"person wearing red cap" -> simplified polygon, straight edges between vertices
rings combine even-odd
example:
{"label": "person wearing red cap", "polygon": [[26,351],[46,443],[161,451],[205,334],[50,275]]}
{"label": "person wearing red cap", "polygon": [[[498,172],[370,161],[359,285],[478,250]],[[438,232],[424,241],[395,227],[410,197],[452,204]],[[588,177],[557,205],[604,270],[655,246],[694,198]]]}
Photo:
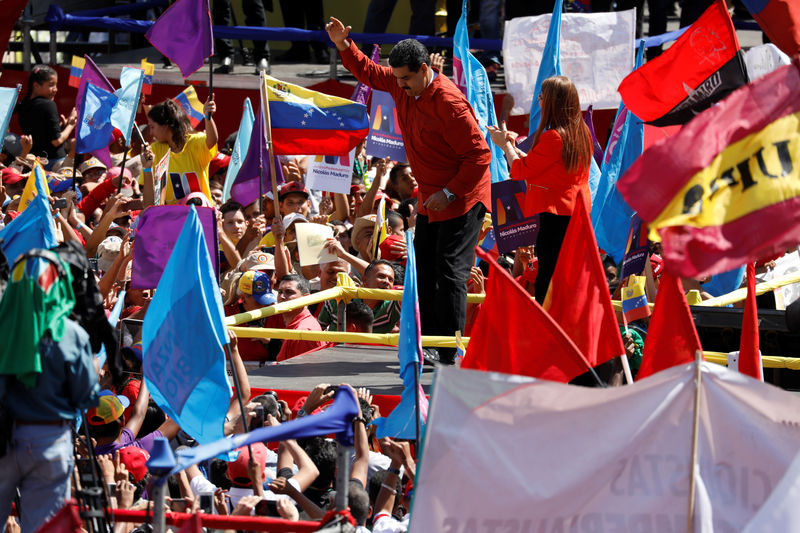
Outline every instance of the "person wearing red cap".
{"label": "person wearing red cap", "polygon": [[21,194],[26,181],[24,177],[16,167],[9,167],[2,170],[2,175],[0,179],[0,183],[5,189],[5,195],[10,198]]}
{"label": "person wearing red cap", "polygon": [[302,182],[296,181],[290,181],[282,185],[279,192],[279,204],[280,214],[284,217],[292,213],[299,213],[308,219],[310,211],[309,192]]}
{"label": "person wearing red cap", "polygon": [[[466,285],[484,215],[491,205],[490,172],[491,153],[470,105],[458,87],[438,70],[430,66],[430,56],[424,45],[415,39],[406,39],[396,44],[389,56],[390,67],[379,66],[362,53],[348,37],[350,29],[332,16],[326,28],[330,38],[338,49],[344,66],[361,82],[375,89],[389,92],[395,103],[399,128],[402,132],[406,154],[419,186],[420,203],[414,242],[416,252],[422,334],[451,336],[464,329],[466,309]],[[434,352],[428,348],[428,358],[447,364],[455,364],[455,349],[449,348]]]}

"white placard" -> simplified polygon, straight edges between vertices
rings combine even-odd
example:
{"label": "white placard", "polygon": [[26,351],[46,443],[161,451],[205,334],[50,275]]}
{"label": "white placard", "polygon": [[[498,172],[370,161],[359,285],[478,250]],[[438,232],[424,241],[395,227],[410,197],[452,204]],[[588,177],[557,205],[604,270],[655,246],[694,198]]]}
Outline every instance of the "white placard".
{"label": "white placard", "polygon": [[[622,79],[632,71],[634,59],[635,9],[617,12],[601,13],[562,13],[561,44],[561,60],[563,74],[571,79],[578,88],[582,110],[592,104],[597,109],[619,107],[620,99],[617,89]],[[503,44],[504,65],[507,90],[514,96],[515,104],[510,114],[516,115],[529,113],[540,63],[547,36],[551,14],[516,18],[506,22]]]}
{"label": "white placard", "polygon": [[790,64],[791,58],[771,43],[766,43],[752,48],[746,51],[744,56],[747,72],[751,82],[771,72],[781,66]]}
{"label": "white placard", "polygon": [[333,230],[330,226],[314,223],[299,223],[294,226],[296,232],[296,236],[300,262],[301,266],[321,264],[337,260],[337,256],[327,251],[324,246],[327,239],[333,237]]}
{"label": "white placard", "polygon": [[350,153],[345,156],[310,156],[306,178],[306,186],[312,190],[325,191],[345,194],[349,194],[352,181],[353,166],[355,157],[355,148]]}

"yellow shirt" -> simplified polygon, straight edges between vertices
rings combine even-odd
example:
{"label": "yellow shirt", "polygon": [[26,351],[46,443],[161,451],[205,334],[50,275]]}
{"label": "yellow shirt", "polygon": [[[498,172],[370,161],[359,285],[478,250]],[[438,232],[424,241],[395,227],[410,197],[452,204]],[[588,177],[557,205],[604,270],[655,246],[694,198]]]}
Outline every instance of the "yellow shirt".
{"label": "yellow shirt", "polygon": [[[210,149],[206,145],[206,133],[193,133],[188,136],[185,146],[180,152],[171,152],[169,162],[169,170],[166,182],[166,195],[165,204],[174,204],[192,192],[203,192],[211,202],[211,195],[209,185],[208,167],[209,163],[217,153],[216,145]],[[170,146],[166,143],[154,142],[151,147],[157,163],[165,155]]]}

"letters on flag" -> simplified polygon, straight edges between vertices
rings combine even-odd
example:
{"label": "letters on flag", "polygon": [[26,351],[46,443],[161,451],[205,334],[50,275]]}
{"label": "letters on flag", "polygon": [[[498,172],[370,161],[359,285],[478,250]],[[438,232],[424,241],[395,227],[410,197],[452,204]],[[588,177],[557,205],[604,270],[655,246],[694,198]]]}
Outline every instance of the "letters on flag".
{"label": "letters on flag", "polygon": [[508,253],[520,247],[529,246],[535,243],[539,230],[539,216],[535,213],[527,213],[523,211],[527,189],[527,183],[523,180],[506,180],[491,184],[492,212],[492,225],[494,229],[497,245],[497,250],[501,253]]}
{"label": "letters on flag", "polygon": [[266,88],[270,109],[273,146],[275,155],[342,155],[347,153],[358,145],[366,137],[369,128],[367,115],[365,106],[343,98],[328,95],[284,82],[266,75]]}
{"label": "letters on flag", "polygon": [[194,129],[204,120],[204,105],[201,103],[193,86],[189,86],[173,99],[182,107]]}
{"label": "letters on flag", "polygon": [[744,263],[775,255],[800,242],[800,97],[800,60],[796,57],[793,62],[737,90],[717,106],[707,110],[672,137],[649,148],[619,181],[617,187],[628,202],[651,227],[651,240],[661,240],[666,268],[683,277],[700,277],[738,268]]}
{"label": "letters on flag", "polygon": [[647,123],[659,126],[683,124],[748,81],[743,58],[734,27],[724,0],[715,0],[702,16],[663,53],[628,75],[619,86],[619,92],[627,108]]}
{"label": "letters on flag", "polygon": [[649,242],[647,238],[647,226],[635,212],[631,217],[625,255],[622,261],[622,265],[620,279],[626,279],[628,276],[641,274],[644,270],[649,254]]}

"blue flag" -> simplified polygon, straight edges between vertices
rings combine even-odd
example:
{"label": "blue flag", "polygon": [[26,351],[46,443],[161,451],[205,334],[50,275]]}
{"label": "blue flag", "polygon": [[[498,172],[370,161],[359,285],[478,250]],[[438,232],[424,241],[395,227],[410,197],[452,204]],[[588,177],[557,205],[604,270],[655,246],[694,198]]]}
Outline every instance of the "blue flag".
{"label": "blue flag", "polygon": [[144,72],[142,69],[130,67],[123,67],[120,76],[120,80],[121,88],[114,92],[118,99],[111,116],[111,123],[121,131],[127,145],[130,145],[130,141],[141,92],[142,85],[144,80]]}
{"label": "blue flag", "polygon": [[221,455],[246,445],[258,442],[275,442],[288,439],[298,439],[335,434],[337,442],[344,446],[352,446],[354,438],[353,419],[358,416],[359,408],[358,400],[349,387],[339,386],[332,404],[321,413],[294,419],[276,426],[270,426],[256,429],[247,433],[235,435],[229,438],[224,438],[211,443],[178,451],[176,466],[171,470],[172,475],[192,465]]}
{"label": "blue flag", "polygon": [[541,113],[538,101],[543,81],[550,77],[562,74],[560,55],[560,43],[562,10],[563,0],[556,0],[551,19],[536,82],[534,89],[529,118],[529,136],[533,136],[539,125],[541,117]]}
{"label": "blue flag", "polygon": [[221,297],[200,222],[195,207],[191,205],[191,210],[170,256],[144,320],[142,333],[143,351],[143,373],[152,398],[164,412],[200,443],[208,443],[224,437],[223,427],[231,395],[231,389],[226,376],[224,346],[228,342]]}
{"label": "blue flag", "polygon": [[409,248],[405,273],[401,312],[398,351],[400,366],[400,376],[403,382],[404,389],[401,395],[401,400],[388,417],[379,418],[373,422],[377,427],[377,438],[387,437],[416,440],[417,395],[419,395],[420,414],[420,424],[423,429],[427,417],[428,403],[421,386],[415,391],[415,371],[420,376],[423,363],[422,355],[421,332],[415,255],[411,231],[406,231],[406,241]]}
{"label": "blue flag", "polygon": [[112,136],[114,127],[111,121],[113,109],[118,100],[116,95],[92,84],[87,83],[85,87],[78,117],[78,130],[76,134],[76,153],[87,153],[108,147]]}
{"label": "blue flag", "polygon": [[[634,211],[625,201],[616,186],[617,181],[643,152],[644,136],[643,122],[621,103],[605,152],[600,178],[593,199],[591,217],[598,245],[617,262],[621,261],[625,254],[630,219]],[[641,65],[644,47],[640,45],[634,69]]]}
{"label": "blue flag", "polygon": [[0,247],[11,265],[19,256],[35,248],[48,249],[58,245],[54,222],[44,184],[44,175],[41,166],[37,164],[34,168],[37,192],[25,210],[0,231]]}
{"label": "blue flag", "polygon": [[20,89],[20,85],[13,88],[5,87],[0,87],[0,139],[4,139],[13,111],[15,107]]}
{"label": "blue flag", "polygon": [[231,157],[227,170],[223,192],[223,203],[231,198],[231,188],[245,157],[249,144],[254,122],[254,115],[250,99],[246,98],[244,102],[242,116],[235,143],[230,157]]}
{"label": "blue flag", "polygon": [[467,1],[463,0],[462,13],[455,30],[454,39],[454,80],[467,98],[475,113],[480,128],[492,153],[492,160],[490,166],[492,183],[509,179],[509,172],[503,150],[492,142],[489,136],[487,126],[498,126],[494,105],[494,102],[487,73],[482,65],[469,51],[469,40],[467,28]]}

